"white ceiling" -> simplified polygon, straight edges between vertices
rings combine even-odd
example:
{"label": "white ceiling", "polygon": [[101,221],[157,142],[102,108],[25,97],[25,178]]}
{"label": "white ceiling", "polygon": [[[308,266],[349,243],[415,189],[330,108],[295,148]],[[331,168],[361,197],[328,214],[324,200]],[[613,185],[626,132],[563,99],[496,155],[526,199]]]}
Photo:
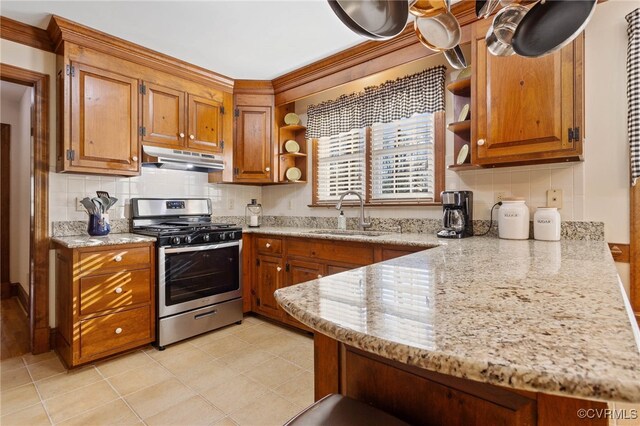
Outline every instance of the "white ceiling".
{"label": "white ceiling", "polygon": [[0,97],[2,101],[14,103],[18,103],[21,101],[24,94],[29,88],[28,86],[21,85],[5,81],[0,81]]}
{"label": "white ceiling", "polygon": [[230,0],[220,1],[1,1],[0,15],[46,29],[51,13],[236,79],[271,79],[366,40],[345,27],[333,13],[326,0],[284,1],[259,0],[247,1]]}

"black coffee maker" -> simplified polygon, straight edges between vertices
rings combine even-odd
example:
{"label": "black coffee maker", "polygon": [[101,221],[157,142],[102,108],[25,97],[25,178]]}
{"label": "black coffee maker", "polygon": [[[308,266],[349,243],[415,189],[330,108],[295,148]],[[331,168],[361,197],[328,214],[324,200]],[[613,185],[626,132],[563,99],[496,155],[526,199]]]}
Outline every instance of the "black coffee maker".
{"label": "black coffee maker", "polygon": [[440,194],[443,206],[443,229],[437,232],[437,236],[443,238],[463,238],[473,236],[473,217],[472,213],[473,207],[473,195],[472,191],[444,191]]}

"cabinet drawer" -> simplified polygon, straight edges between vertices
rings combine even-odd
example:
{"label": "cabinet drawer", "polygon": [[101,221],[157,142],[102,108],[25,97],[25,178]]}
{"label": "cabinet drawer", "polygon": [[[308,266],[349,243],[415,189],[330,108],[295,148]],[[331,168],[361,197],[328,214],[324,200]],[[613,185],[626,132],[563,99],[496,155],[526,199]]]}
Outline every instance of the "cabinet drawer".
{"label": "cabinet drawer", "polygon": [[257,247],[258,253],[263,254],[276,254],[278,255],[282,253],[282,239],[278,238],[259,237],[257,240]]}
{"label": "cabinet drawer", "polygon": [[136,267],[142,267],[150,265],[150,249],[147,247],[128,248],[124,246],[121,248],[114,248],[102,251],[88,251],[80,253],[80,271],[86,275],[90,274],[93,275],[103,273],[104,270],[114,269],[123,270]]}
{"label": "cabinet drawer", "polygon": [[150,302],[151,277],[151,273],[150,269],[141,269],[143,270],[126,271],[102,275],[86,277],[80,279],[80,314],[85,315],[111,309],[125,307],[131,305]]}
{"label": "cabinet drawer", "polygon": [[89,357],[137,342],[143,344],[151,341],[150,319],[150,307],[147,306],[104,316],[80,322],[80,357],[85,358]]}
{"label": "cabinet drawer", "polygon": [[290,239],[287,244],[287,252],[289,256],[297,256],[312,259],[322,259],[359,265],[367,265],[373,263],[373,249],[370,247],[341,243],[336,241],[328,242],[302,240]]}

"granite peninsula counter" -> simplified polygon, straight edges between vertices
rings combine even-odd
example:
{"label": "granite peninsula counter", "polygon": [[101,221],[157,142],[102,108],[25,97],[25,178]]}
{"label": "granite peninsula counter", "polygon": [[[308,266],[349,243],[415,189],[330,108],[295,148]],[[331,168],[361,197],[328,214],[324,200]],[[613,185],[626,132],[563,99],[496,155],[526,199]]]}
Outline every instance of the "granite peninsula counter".
{"label": "granite peninsula counter", "polygon": [[[439,247],[275,291],[276,298],[285,311],[306,325],[339,344],[402,366],[489,385],[501,391],[505,388],[571,398],[585,404],[590,400],[640,402],[640,335],[608,248],[605,242],[563,240],[559,242],[515,241],[476,237],[460,241],[440,240]],[[316,341],[316,354],[323,344]]]}

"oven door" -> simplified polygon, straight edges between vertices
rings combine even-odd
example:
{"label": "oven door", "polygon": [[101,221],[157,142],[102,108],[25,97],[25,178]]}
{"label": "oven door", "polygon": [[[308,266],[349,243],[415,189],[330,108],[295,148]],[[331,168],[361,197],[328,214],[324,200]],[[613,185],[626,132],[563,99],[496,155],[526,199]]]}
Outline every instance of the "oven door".
{"label": "oven door", "polygon": [[209,305],[241,297],[242,293],[241,264],[242,241],[186,247],[161,247],[158,251],[158,297],[159,317],[164,317]]}

